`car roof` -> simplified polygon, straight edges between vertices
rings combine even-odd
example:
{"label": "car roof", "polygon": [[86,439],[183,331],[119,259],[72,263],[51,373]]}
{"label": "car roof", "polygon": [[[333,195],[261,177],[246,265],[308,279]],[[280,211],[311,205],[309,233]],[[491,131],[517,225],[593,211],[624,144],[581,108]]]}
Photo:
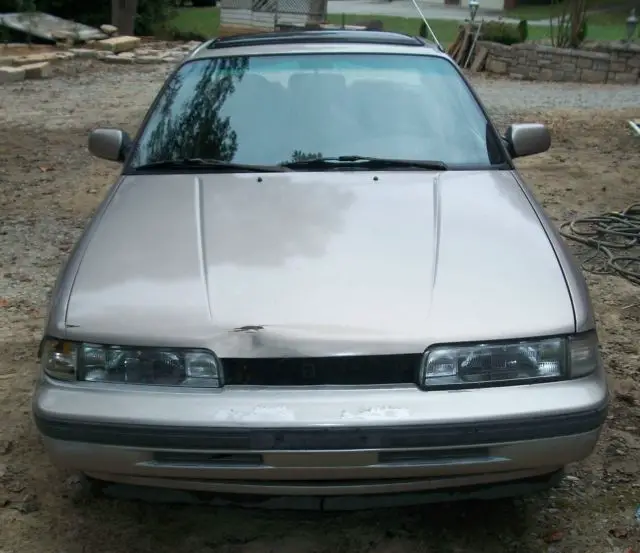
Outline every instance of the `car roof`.
{"label": "car roof", "polygon": [[307,30],[246,34],[224,37],[206,41],[192,52],[187,59],[240,55],[315,52],[350,52],[427,54],[445,56],[439,45],[423,38],[399,33],[380,31],[335,29],[337,30]]}

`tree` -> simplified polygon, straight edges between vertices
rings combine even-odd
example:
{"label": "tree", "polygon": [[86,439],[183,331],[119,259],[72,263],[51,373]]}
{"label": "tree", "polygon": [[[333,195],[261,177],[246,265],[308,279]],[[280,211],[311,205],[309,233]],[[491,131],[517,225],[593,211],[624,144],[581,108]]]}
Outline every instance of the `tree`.
{"label": "tree", "polygon": [[587,21],[586,17],[587,5],[586,0],[554,0],[550,18],[550,24],[551,38],[553,46],[561,48],[575,48],[579,47],[586,37]]}

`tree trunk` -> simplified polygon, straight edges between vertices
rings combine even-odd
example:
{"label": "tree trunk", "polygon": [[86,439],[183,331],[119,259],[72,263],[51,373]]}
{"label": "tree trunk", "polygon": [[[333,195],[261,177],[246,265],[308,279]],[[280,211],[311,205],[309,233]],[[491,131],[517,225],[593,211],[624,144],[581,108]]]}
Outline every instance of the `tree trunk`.
{"label": "tree trunk", "polygon": [[137,13],[138,0],[111,0],[112,12],[112,24],[117,27],[120,35],[134,35],[135,21]]}
{"label": "tree trunk", "polygon": [[120,0],[111,0],[111,24],[117,27],[119,22],[119,14]]}

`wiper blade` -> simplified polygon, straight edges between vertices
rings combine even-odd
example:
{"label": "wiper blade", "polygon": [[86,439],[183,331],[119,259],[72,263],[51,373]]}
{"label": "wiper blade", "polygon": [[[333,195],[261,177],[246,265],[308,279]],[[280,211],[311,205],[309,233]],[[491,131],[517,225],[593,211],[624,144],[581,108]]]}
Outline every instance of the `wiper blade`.
{"label": "wiper blade", "polygon": [[196,158],[183,158],[185,159],[167,160],[161,160],[148,163],[135,168],[136,171],[140,171],[162,169],[193,170],[191,169],[203,170],[219,169],[226,170],[235,170],[243,172],[286,172],[290,170],[285,167],[276,165],[270,166],[246,164],[240,164],[222,161],[223,160]]}
{"label": "wiper blade", "polygon": [[429,160],[414,160],[383,158],[354,155],[349,156],[325,157],[303,160],[282,163],[280,166],[292,169],[319,169],[353,167],[359,167],[365,169],[408,168],[413,168],[444,171],[448,169],[447,165],[443,161]]}

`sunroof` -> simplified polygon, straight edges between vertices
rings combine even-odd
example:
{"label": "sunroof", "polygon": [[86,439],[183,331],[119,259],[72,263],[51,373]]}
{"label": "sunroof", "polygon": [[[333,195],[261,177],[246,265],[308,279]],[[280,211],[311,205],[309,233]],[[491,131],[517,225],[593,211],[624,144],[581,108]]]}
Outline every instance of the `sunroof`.
{"label": "sunroof", "polygon": [[311,30],[307,31],[296,31],[238,35],[216,39],[208,47],[214,49],[235,47],[286,44],[301,43],[341,43],[372,44],[423,47],[429,43],[420,38],[392,32],[360,30]]}

